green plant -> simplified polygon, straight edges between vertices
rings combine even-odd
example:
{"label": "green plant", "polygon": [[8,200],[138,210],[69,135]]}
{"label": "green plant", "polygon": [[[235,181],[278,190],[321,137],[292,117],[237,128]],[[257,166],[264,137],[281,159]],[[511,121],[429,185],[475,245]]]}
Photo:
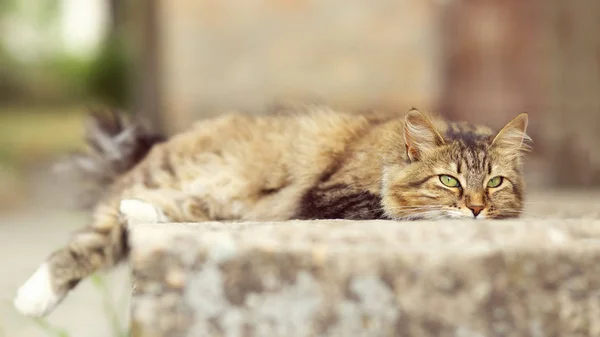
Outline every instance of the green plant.
{"label": "green plant", "polygon": [[110,294],[105,279],[101,276],[97,274],[91,276],[91,281],[95,287],[99,290],[102,296],[103,302],[104,311],[108,318],[110,323],[115,337],[125,337],[129,336],[129,332],[124,329],[121,321],[119,317],[119,313],[117,309],[112,302]]}
{"label": "green plant", "polygon": [[40,327],[48,336],[57,337],[68,337],[70,336],[67,331],[52,325],[44,319],[36,319],[34,320],[38,327]]}
{"label": "green plant", "polygon": [[89,68],[88,83],[88,90],[90,95],[107,105],[122,108],[127,107],[130,102],[130,94],[129,90],[130,84],[130,74],[129,70],[130,66],[128,56],[123,44],[117,36],[109,36],[97,56],[91,63]]}

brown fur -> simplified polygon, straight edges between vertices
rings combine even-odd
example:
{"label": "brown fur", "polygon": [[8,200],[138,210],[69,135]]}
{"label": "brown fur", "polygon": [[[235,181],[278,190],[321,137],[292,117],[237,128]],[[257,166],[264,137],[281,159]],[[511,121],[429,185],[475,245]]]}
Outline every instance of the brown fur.
{"label": "brown fur", "polygon": [[[406,116],[389,114],[353,115],[321,108],[309,108],[307,112],[260,117],[232,115],[197,123],[189,131],[176,135],[166,142],[157,144],[141,162],[109,186],[105,198],[96,206],[90,226],[74,236],[67,246],[55,252],[49,259],[55,290],[64,294],[83,278],[102,268],[110,267],[127,255],[126,237],[127,232],[118,210],[121,199],[139,199],[156,206],[172,222],[194,222],[210,220],[251,220],[264,221],[329,218],[366,219],[474,218],[471,207],[481,207],[481,217],[496,218],[517,217],[522,210],[524,187],[520,164],[527,121],[526,115],[520,115],[496,136],[489,129],[429,118],[413,109]],[[460,180],[461,188],[447,188],[438,179],[444,173]],[[496,188],[486,188],[487,180],[498,175],[505,177],[502,185]]]}

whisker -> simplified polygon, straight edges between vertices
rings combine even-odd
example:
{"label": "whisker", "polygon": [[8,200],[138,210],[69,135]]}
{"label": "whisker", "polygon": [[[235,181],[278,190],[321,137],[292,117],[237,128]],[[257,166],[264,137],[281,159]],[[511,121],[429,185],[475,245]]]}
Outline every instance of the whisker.
{"label": "whisker", "polygon": [[429,211],[425,211],[412,213],[405,216],[400,216],[399,219],[402,220],[418,220],[416,219],[433,220],[438,218],[442,219],[446,219],[448,217],[445,217],[443,213],[442,214],[440,210],[431,210]]}
{"label": "whisker", "polygon": [[496,216],[501,215],[504,217],[517,217],[521,215],[531,216],[532,217],[536,218],[543,217],[539,214],[533,213],[534,212],[525,211],[521,211],[510,209],[498,209],[493,212],[488,213],[490,214],[488,215],[492,217]]}
{"label": "whisker", "polygon": [[401,207],[393,207],[388,209],[391,211],[401,211],[405,210],[409,211],[418,210],[439,210],[445,206],[441,205],[432,205],[430,206],[421,206]]}
{"label": "whisker", "polygon": [[[385,211],[383,207],[375,207],[377,208],[364,209],[360,209],[352,213],[348,214],[348,217],[351,218],[364,217],[368,216],[372,214],[381,213],[385,213]],[[375,219],[384,219],[383,215],[379,216],[374,218]]]}
{"label": "whisker", "polygon": [[426,210],[438,210],[442,205],[425,205],[423,206],[407,206],[395,207],[388,209],[383,208],[385,207],[380,207],[369,209],[363,209],[358,211],[351,214],[352,217],[360,216],[364,216],[366,215],[383,211],[398,212],[407,211],[412,212]]}

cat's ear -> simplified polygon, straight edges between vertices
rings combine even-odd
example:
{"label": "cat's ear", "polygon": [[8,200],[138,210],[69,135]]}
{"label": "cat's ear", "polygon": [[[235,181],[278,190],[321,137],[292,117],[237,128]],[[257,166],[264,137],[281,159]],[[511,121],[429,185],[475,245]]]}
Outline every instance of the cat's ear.
{"label": "cat's ear", "polygon": [[408,157],[412,161],[416,161],[420,160],[428,153],[432,151],[437,147],[444,144],[443,138],[435,128],[430,119],[416,109],[412,109],[407,114],[405,118],[404,129],[404,138]]}
{"label": "cat's ear", "polygon": [[526,134],[528,123],[528,113],[522,113],[509,122],[505,127],[501,129],[492,141],[492,146],[494,146],[510,153],[518,154],[530,150],[530,146],[526,143],[532,139]]}

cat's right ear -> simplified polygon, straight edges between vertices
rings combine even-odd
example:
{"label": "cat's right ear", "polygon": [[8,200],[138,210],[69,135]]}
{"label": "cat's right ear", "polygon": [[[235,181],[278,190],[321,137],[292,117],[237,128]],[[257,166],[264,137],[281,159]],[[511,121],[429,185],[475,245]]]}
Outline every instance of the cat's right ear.
{"label": "cat's right ear", "polygon": [[492,141],[492,145],[503,150],[508,154],[517,154],[519,155],[530,150],[530,147],[528,143],[532,139],[526,134],[528,123],[528,113],[522,113],[509,122],[505,127],[501,129]]}
{"label": "cat's right ear", "polygon": [[444,144],[443,138],[435,128],[430,119],[416,109],[412,109],[407,114],[405,118],[404,129],[404,137],[408,158],[412,161],[417,161],[421,159],[437,147]]}

